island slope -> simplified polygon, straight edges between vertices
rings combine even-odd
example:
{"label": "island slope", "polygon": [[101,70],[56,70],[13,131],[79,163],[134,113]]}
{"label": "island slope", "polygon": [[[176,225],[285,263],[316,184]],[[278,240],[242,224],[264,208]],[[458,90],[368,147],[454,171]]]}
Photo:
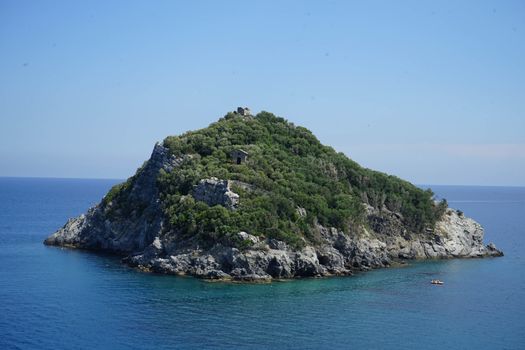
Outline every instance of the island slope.
{"label": "island slope", "polygon": [[127,181],[112,188],[100,203],[81,216],[71,219],[60,229],[45,240],[44,244],[109,252],[124,255],[123,261],[144,270],[162,273],[191,275],[205,278],[250,281],[350,274],[354,272],[387,266],[410,259],[502,256],[493,244],[483,245],[483,228],[473,220],[448,207],[446,201],[436,202],[430,190],[424,191],[401,179],[361,167],[341,153],[321,144],[311,132],[266,112],[261,112],[256,116],[231,112],[207,128],[170,137],[155,145],[150,159]]}

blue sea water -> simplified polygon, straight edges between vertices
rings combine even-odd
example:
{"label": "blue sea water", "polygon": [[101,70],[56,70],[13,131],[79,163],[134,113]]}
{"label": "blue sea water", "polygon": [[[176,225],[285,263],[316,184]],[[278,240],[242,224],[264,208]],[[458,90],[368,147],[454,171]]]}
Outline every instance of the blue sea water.
{"label": "blue sea water", "polygon": [[[435,261],[412,263],[405,267],[379,270],[343,278],[309,279],[260,285],[212,283],[190,278],[140,273],[121,264],[118,257],[44,246],[42,240],[62,225],[70,217],[78,215],[97,202],[117,180],[89,180],[0,178],[0,349],[125,349],[256,348],[433,349],[525,349],[525,268],[524,264],[525,236],[525,188],[432,186],[437,195],[448,199],[450,206],[459,208],[485,226],[487,241],[494,241],[506,254],[504,258]],[[445,280],[445,286],[431,286],[428,281],[434,278]]]}

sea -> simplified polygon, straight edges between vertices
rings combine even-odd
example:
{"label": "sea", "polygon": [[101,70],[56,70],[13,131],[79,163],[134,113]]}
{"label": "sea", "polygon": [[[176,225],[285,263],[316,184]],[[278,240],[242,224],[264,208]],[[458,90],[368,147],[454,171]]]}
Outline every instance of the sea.
{"label": "sea", "polygon": [[[486,242],[493,241],[506,255],[501,258],[440,260],[410,263],[403,267],[376,270],[349,277],[306,279],[266,284],[242,284],[209,282],[192,278],[142,273],[123,265],[117,257],[83,251],[43,246],[42,241],[72,217],[79,215],[98,202],[117,180],[14,178],[0,178],[0,349],[525,349],[525,187],[430,186],[439,198],[446,198],[451,207],[458,208],[484,225]],[[444,280],[444,286],[430,285],[430,279]]]}

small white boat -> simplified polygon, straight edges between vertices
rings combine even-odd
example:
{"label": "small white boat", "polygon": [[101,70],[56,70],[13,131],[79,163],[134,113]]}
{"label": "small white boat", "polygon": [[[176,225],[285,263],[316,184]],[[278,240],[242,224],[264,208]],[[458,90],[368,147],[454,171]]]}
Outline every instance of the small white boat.
{"label": "small white boat", "polygon": [[444,283],[445,282],[436,279],[435,280],[431,280],[431,284],[438,285],[443,285]]}

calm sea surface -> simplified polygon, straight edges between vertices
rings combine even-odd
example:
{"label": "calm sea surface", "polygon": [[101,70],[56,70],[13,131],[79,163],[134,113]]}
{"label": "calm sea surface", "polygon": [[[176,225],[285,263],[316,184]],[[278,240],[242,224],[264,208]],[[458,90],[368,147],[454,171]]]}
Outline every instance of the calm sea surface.
{"label": "calm sea surface", "polygon": [[[43,246],[43,239],[62,225],[70,217],[78,215],[97,202],[117,180],[83,180],[0,178],[0,349],[118,349],[253,348],[438,349],[525,349],[525,188],[433,186],[437,194],[448,199],[450,206],[459,208],[485,226],[487,241],[494,241],[506,254],[504,258],[421,262],[404,267],[380,270],[345,278],[311,279],[260,285],[241,285],[207,282],[190,278],[139,273],[122,265],[118,258],[79,251]],[[433,278],[445,280],[445,287],[431,286],[428,281]]]}

